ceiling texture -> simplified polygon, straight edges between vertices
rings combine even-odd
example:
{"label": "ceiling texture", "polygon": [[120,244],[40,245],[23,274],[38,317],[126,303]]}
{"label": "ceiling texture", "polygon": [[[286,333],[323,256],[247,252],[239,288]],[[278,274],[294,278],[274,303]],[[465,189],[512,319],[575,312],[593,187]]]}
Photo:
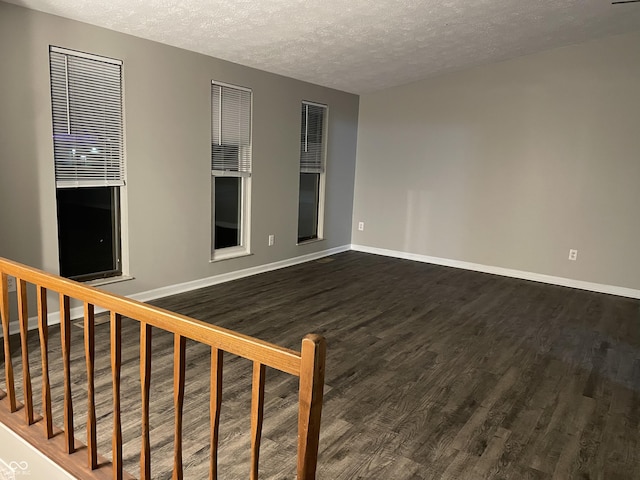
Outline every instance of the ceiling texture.
{"label": "ceiling texture", "polygon": [[452,71],[617,34],[640,30],[640,3],[612,5],[610,0],[8,0],[15,4],[212,56],[248,66],[349,92],[361,94],[411,82]]}

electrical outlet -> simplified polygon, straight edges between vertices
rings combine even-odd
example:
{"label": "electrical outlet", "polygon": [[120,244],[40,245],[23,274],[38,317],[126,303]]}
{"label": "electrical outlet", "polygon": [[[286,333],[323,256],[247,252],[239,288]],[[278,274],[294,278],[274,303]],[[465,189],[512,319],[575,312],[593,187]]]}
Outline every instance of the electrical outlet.
{"label": "electrical outlet", "polygon": [[271,234],[268,237],[268,246],[273,246],[275,242],[275,235]]}
{"label": "electrical outlet", "polygon": [[577,259],[578,250],[576,249],[570,249],[569,251],[569,255],[568,259],[572,261],[576,261]]}
{"label": "electrical outlet", "polygon": [[7,277],[8,287],[8,292],[15,292],[16,290],[16,281],[15,277],[9,276]]}
{"label": "electrical outlet", "polygon": [[360,231],[364,231],[364,222],[359,222],[358,225],[358,230]]}

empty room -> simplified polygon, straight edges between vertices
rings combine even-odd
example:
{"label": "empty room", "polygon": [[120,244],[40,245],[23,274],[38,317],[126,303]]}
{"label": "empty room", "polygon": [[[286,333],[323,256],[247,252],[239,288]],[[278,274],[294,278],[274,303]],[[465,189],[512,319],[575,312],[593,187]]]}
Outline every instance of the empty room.
{"label": "empty room", "polygon": [[0,479],[34,478],[467,480],[512,479],[634,480],[640,478],[640,115],[640,2],[591,0],[553,2],[465,1],[128,1],[0,0],[0,198]]}

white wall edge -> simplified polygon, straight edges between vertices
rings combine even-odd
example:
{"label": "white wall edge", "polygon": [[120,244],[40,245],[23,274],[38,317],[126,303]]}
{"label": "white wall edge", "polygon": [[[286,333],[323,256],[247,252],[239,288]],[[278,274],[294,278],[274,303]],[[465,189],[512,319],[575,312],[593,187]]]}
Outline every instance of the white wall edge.
{"label": "white wall edge", "polygon": [[492,274],[549,284],[608,294],[631,298],[640,299],[640,290],[631,289],[629,288],[589,282],[537,273],[467,262],[443,258],[366,246],[362,245],[352,244],[351,249],[355,251],[433,264]]}
{"label": "white wall edge", "polygon": [[[147,302],[153,300],[235,280],[308,262],[328,256],[351,250],[351,245],[344,245],[329,249],[262,265],[196,280],[168,286],[134,294],[127,297],[142,302]],[[59,312],[48,313],[47,321],[48,325],[56,325],[60,323]],[[83,307],[75,307],[70,310],[71,319],[83,318],[84,313]],[[28,323],[28,330],[38,329],[38,317],[30,317]],[[10,324],[10,334],[19,333],[19,325],[16,321]],[[104,309],[96,307],[94,313],[104,313]],[[0,338],[2,338],[2,332],[0,332]]]}
{"label": "white wall edge", "polygon": [[7,478],[26,479],[31,478],[35,479],[40,478],[46,478],[49,480],[73,480],[77,479],[65,470],[35,448],[28,442],[4,425],[0,423],[0,445],[4,446],[9,445],[9,449],[3,448],[0,454],[0,478],[5,478],[2,474],[2,467],[9,470]]}

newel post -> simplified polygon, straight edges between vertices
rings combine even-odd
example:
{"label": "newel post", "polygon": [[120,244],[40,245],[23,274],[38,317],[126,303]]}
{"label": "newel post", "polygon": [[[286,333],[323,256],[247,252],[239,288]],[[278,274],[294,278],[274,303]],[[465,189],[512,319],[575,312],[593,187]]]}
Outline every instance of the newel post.
{"label": "newel post", "polygon": [[326,341],[321,335],[311,334],[305,337],[302,342],[299,399],[298,440],[297,473],[298,480],[315,480],[320,430],[325,369]]}

